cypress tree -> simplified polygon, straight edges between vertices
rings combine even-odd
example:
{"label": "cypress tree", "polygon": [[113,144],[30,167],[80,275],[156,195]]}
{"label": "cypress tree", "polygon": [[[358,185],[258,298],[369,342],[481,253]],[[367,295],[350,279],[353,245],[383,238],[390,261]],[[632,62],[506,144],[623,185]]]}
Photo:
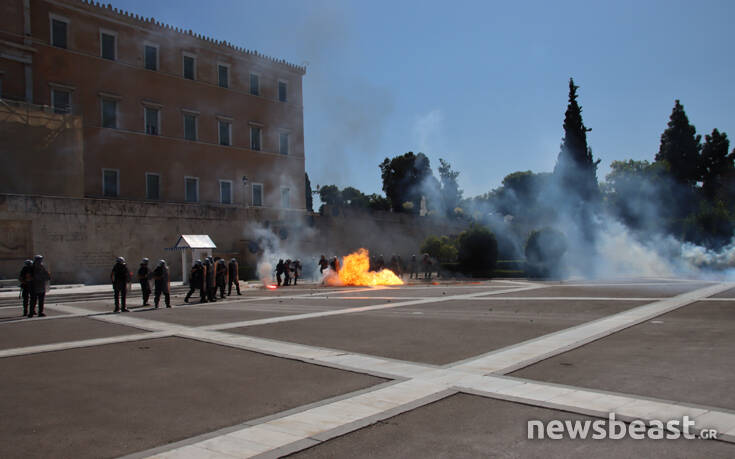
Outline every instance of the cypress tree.
{"label": "cypress tree", "polygon": [[561,148],[554,171],[554,174],[565,191],[574,194],[576,199],[582,200],[595,199],[599,196],[599,189],[596,174],[599,160],[595,161],[587,142],[586,133],[591,130],[584,125],[581,114],[582,110],[577,100],[577,91],[579,87],[574,84],[573,78],[569,79],[569,101],[564,120],[564,137],[562,141]]}
{"label": "cypress tree", "polygon": [[660,148],[655,158],[658,162],[664,161],[669,164],[672,175],[679,183],[694,186],[701,177],[700,159],[701,143],[701,135],[697,135],[695,127],[691,125],[680,101],[676,100],[666,129],[661,136]]}
{"label": "cypress tree", "polygon": [[734,168],[732,155],[728,155],[729,145],[729,141],[726,133],[721,133],[715,128],[710,135],[706,135],[704,145],[702,146],[701,163],[700,170],[702,175],[703,189],[705,195],[709,200],[714,199],[725,183],[726,178]]}

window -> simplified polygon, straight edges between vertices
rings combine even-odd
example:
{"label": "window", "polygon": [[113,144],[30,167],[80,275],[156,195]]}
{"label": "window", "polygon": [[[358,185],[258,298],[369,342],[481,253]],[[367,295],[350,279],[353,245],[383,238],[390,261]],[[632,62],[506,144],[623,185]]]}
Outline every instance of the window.
{"label": "window", "polygon": [[284,208],[290,208],[290,189],[286,187],[282,187],[281,190],[281,207]]}
{"label": "window", "polygon": [[159,49],[157,45],[149,44],[144,44],[144,65],[145,69],[149,70],[158,71],[158,53]]}
{"label": "window", "polygon": [[67,19],[52,15],[51,18],[51,42],[52,46],[66,49],[68,46],[68,26],[69,22]]}
{"label": "window", "polygon": [[225,88],[229,88],[229,66],[222,64],[218,64],[218,83],[220,87]]}
{"label": "window", "polygon": [[232,204],[232,181],[228,180],[220,180],[220,202],[223,204]]}
{"label": "window", "polygon": [[286,102],[287,100],[287,83],[283,81],[279,81],[278,84],[278,100],[282,102]]}
{"label": "window", "polygon": [[102,123],[102,127],[107,128],[117,128],[117,101],[110,99],[101,99]]}
{"label": "window", "polygon": [[263,185],[258,183],[252,183],[252,205],[257,207],[263,206]]}
{"label": "window", "polygon": [[251,145],[251,149],[257,151],[261,150],[261,128],[256,126],[251,126],[250,129]]}
{"label": "window", "polygon": [[72,92],[58,89],[51,89],[51,100],[53,109],[55,113],[65,114],[66,113],[71,113],[71,93]]}
{"label": "window", "polygon": [[196,177],[185,177],[185,202],[199,202],[199,179]]}
{"label": "window", "polygon": [[117,197],[119,194],[119,171],[115,169],[102,169],[103,177],[103,196],[108,197]]}
{"label": "window", "polygon": [[219,144],[227,146],[231,145],[231,122],[223,120],[218,120]]}
{"label": "window", "polygon": [[284,155],[288,155],[289,153],[289,134],[287,133],[280,133],[279,136],[279,152]]}
{"label": "window", "polygon": [[194,56],[185,54],[183,57],[183,77],[187,79],[194,80],[196,79],[196,71],[195,73],[196,65],[196,61]]}
{"label": "window", "polygon": [[145,129],[146,134],[151,135],[160,135],[160,119],[159,121],[160,114],[160,110],[154,108],[148,107],[144,107]]}
{"label": "window", "polygon": [[146,173],[146,199],[151,200],[160,200],[160,175],[155,173]]}
{"label": "window", "polygon": [[184,114],[184,136],[186,140],[197,141],[197,116],[193,114]]}
{"label": "window", "polygon": [[259,89],[259,76],[256,74],[251,73],[250,76],[250,94],[252,95],[256,95],[256,96],[260,94]]}
{"label": "window", "polygon": [[100,52],[102,58],[112,60],[116,60],[116,33],[108,31],[100,31]]}

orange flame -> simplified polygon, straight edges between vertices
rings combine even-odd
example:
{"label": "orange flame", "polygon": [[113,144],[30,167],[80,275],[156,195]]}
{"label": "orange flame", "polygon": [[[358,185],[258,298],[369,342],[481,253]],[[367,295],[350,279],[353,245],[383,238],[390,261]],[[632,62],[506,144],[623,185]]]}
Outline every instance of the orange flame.
{"label": "orange flame", "polygon": [[369,271],[370,262],[369,258],[369,254],[366,249],[362,248],[357,251],[344,257],[343,264],[340,268],[336,276],[328,276],[325,281],[329,285],[369,286],[386,285],[401,285],[405,283],[394,273],[390,270],[384,269],[378,272],[373,272]]}

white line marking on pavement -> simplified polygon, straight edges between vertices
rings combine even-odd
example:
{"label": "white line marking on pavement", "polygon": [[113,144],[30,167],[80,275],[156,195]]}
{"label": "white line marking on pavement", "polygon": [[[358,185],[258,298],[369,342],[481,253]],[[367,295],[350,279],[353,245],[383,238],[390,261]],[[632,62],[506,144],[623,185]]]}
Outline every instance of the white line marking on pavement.
{"label": "white line marking on pavement", "polygon": [[173,336],[173,333],[165,331],[150,332],[91,339],[31,346],[2,350],[0,350],[0,358],[49,352],[105,345],[110,344],[136,341],[159,338]]}

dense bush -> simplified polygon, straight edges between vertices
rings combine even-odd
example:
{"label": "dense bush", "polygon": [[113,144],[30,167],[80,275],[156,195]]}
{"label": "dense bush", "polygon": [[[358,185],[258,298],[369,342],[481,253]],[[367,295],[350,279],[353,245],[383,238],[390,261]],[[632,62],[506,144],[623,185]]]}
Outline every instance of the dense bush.
{"label": "dense bush", "polygon": [[498,253],[498,247],[496,239],[494,235],[490,230],[482,226],[474,225],[460,234],[457,240],[458,258],[459,268],[465,273],[470,275],[488,277],[492,276],[497,261]]}
{"label": "dense bush", "polygon": [[530,234],[525,246],[526,264],[526,269],[529,277],[558,277],[563,275],[563,257],[567,250],[567,241],[565,235],[559,231],[549,227],[545,227],[534,231]]}
{"label": "dense bush", "polygon": [[436,237],[438,236],[428,236],[420,248],[421,253],[428,253],[432,258],[437,260],[441,263],[451,263],[456,261],[458,255],[458,251],[453,240],[446,236]]}

